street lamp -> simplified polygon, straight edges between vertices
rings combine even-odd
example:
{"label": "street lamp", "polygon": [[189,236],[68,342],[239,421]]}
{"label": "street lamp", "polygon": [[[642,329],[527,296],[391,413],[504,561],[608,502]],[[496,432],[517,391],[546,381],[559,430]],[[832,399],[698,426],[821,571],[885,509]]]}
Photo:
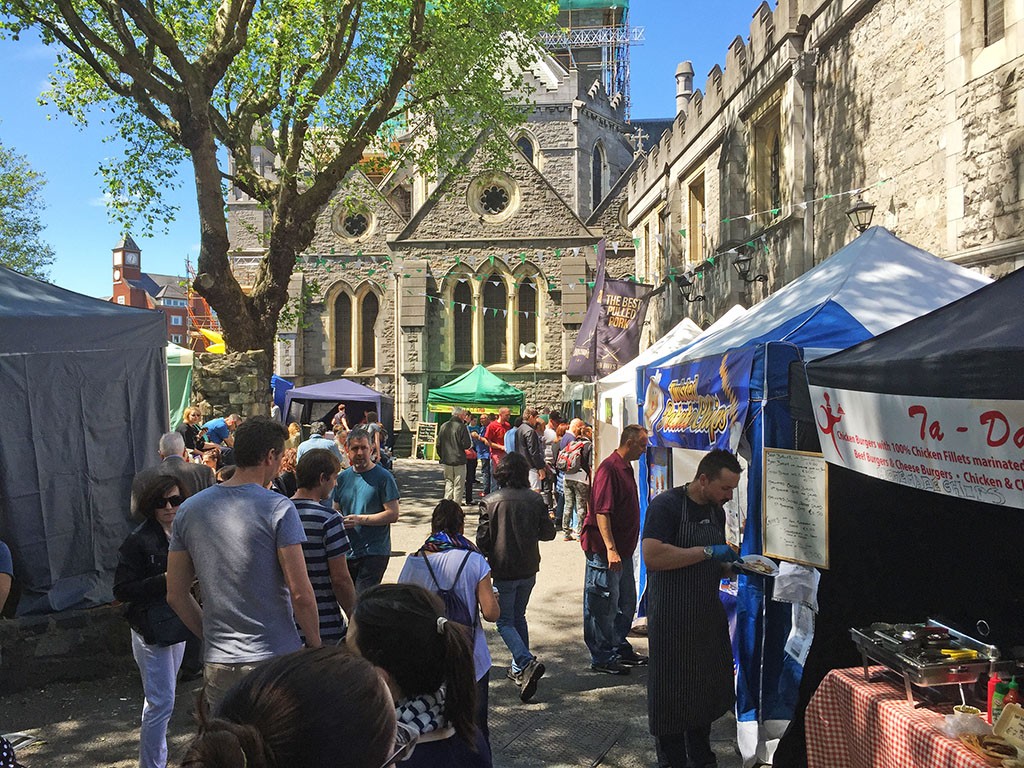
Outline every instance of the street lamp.
{"label": "street lamp", "polygon": [[679,275],[677,279],[680,289],[681,294],[686,301],[690,303],[701,302],[707,300],[703,294],[693,295],[694,287],[694,281],[687,275]]}
{"label": "street lamp", "polygon": [[859,196],[858,196],[851,208],[845,212],[854,228],[861,234],[870,226],[876,206],[865,201]]}
{"label": "street lamp", "polygon": [[763,274],[759,274],[751,276],[751,270],[752,256],[739,254],[733,261],[733,265],[736,270],[739,277],[745,283],[758,282],[767,283],[767,276]]}

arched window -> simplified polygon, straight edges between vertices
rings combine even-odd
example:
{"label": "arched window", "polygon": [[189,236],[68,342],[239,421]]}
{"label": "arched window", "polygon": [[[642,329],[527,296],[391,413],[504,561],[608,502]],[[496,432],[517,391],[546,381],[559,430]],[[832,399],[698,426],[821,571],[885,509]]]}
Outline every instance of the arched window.
{"label": "arched window", "polygon": [[[531,278],[525,278],[520,283],[518,289],[518,331],[520,344],[536,343],[538,322],[537,311],[537,289],[535,281]],[[526,358],[523,363],[531,363],[533,358]]]}
{"label": "arched window", "polygon": [[370,290],[362,296],[360,311],[359,348],[360,352],[359,369],[373,369],[377,368],[376,352],[377,348],[376,329],[376,324],[379,312],[379,299],[374,291]]}
{"label": "arched window", "polygon": [[483,361],[484,365],[507,363],[507,338],[506,329],[508,318],[507,293],[505,284],[500,275],[493,274],[485,279],[482,292],[483,306]]}
{"label": "arched window", "polygon": [[592,160],[592,210],[596,210],[598,206],[603,199],[605,192],[605,154],[602,146],[599,142],[594,149]]}
{"label": "arched window", "polygon": [[340,291],[334,301],[334,321],[333,325],[334,347],[334,367],[346,369],[352,367],[352,323],[353,319],[352,298],[346,291]]}
{"label": "arched window", "polygon": [[516,145],[531,164],[534,164],[534,147],[532,141],[526,135],[521,135],[516,141]]}
{"label": "arched window", "polygon": [[473,320],[474,316],[472,290],[467,282],[460,280],[455,286],[452,293],[452,326],[454,349],[454,364],[459,365],[473,365]]}

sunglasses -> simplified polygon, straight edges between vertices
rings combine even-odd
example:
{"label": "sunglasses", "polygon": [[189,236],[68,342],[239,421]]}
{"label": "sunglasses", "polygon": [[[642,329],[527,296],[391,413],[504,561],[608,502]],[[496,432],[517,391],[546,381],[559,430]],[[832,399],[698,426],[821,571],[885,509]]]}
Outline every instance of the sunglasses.
{"label": "sunglasses", "polygon": [[395,742],[395,749],[394,753],[390,755],[380,768],[387,768],[410,758],[414,750],[419,736],[419,732],[414,726],[402,722],[398,722],[396,731]]}
{"label": "sunglasses", "polygon": [[156,508],[164,508],[168,506],[173,507],[178,507],[186,498],[178,494],[173,496],[165,497],[157,503]]}

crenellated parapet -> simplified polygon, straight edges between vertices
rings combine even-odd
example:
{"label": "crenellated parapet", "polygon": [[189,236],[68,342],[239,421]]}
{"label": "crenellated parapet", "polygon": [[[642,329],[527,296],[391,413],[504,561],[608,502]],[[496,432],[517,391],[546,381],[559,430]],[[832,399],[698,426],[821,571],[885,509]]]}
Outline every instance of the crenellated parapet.
{"label": "crenellated parapet", "polygon": [[[707,75],[703,89],[696,89],[680,103],[675,123],[671,129],[663,134],[656,148],[652,149],[633,177],[630,185],[631,199],[635,199],[659,180],[670,166],[699,138],[721,130],[723,113],[741,114],[762,89],[792,67],[809,27],[809,20],[818,18],[822,11],[833,0],[781,0],[773,10],[767,0],[757,8],[752,18],[748,37],[737,36],[726,50],[724,66],[716,64]],[[820,23],[830,24],[826,13]]]}

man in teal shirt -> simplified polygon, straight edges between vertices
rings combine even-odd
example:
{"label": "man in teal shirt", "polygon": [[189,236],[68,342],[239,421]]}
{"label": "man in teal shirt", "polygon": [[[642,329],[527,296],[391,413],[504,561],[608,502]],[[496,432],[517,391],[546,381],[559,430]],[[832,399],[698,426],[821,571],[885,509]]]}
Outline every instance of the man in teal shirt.
{"label": "man in teal shirt", "polygon": [[371,461],[371,437],[364,428],[356,428],[349,433],[346,448],[351,466],[339,475],[332,497],[333,505],[343,516],[352,549],[348,556],[348,564],[357,595],[382,582],[391,552],[390,525],[398,520],[400,494],[394,476],[387,470]]}

